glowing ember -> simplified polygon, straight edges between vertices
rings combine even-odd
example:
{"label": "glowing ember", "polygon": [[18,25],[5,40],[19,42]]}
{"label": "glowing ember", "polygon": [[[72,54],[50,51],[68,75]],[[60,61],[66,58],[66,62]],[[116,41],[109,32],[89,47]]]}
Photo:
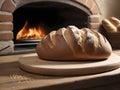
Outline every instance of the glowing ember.
{"label": "glowing ember", "polygon": [[17,40],[24,39],[40,39],[44,37],[45,37],[45,32],[44,31],[40,26],[36,27],[29,27],[28,22],[26,22],[22,29],[19,31],[16,37]]}

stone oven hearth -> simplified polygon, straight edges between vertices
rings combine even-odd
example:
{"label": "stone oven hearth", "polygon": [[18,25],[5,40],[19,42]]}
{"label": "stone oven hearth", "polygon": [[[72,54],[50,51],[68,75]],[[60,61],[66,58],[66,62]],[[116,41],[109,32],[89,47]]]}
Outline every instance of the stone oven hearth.
{"label": "stone oven hearth", "polygon": [[100,25],[100,12],[95,0],[3,0],[1,1],[0,2],[0,55],[15,54],[22,53],[26,53],[35,52],[35,49],[36,45],[40,39],[27,39],[27,41],[22,39],[18,40],[16,38],[17,33],[22,29],[25,24],[26,21],[26,19],[29,24],[28,26],[32,25],[33,26],[40,25],[40,27],[42,27],[45,33],[46,34],[47,34],[53,30],[56,30],[62,27],[66,27],[69,25],[74,25],[80,28],[87,27],[92,28],[90,29],[98,30],[98,29]]}

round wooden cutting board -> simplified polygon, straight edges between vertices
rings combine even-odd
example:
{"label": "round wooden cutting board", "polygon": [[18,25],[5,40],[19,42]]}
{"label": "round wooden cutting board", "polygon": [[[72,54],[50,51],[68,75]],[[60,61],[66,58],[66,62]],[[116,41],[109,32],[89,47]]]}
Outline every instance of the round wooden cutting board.
{"label": "round wooden cutting board", "polygon": [[39,59],[37,55],[38,54],[31,54],[24,56],[20,58],[18,62],[19,62],[19,65],[21,69],[32,73],[46,75],[60,75],[65,76],[76,75],[80,75],[95,74],[104,72],[116,69],[120,67],[120,56],[118,56],[114,54],[111,55],[108,59],[104,60],[94,61],[96,60],[92,61],[88,60],[80,61],[60,61],[54,60],[54,61]]}

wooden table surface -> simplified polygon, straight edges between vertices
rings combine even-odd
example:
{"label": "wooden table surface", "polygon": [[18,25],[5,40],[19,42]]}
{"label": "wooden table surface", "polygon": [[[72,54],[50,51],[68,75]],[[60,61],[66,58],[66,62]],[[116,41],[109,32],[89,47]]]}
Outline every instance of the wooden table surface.
{"label": "wooden table surface", "polygon": [[[120,90],[120,68],[115,70],[98,74],[89,75],[81,76],[70,76],[66,77],[60,76],[49,76],[33,74],[26,72],[20,69],[17,61],[20,60],[18,59],[24,55],[28,55],[26,54],[20,54],[18,55],[14,55],[0,56],[0,90],[9,90],[26,89],[30,89],[47,90],[81,90],[101,90],[105,89],[110,90]],[[114,50],[113,53],[120,55],[120,50]]]}

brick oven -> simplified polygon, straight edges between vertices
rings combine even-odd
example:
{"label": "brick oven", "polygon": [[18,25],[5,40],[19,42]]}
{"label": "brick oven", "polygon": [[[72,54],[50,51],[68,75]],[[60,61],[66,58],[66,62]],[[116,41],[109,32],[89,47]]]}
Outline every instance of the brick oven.
{"label": "brick oven", "polygon": [[[0,55],[12,54],[19,53],[23,52],[22,53],[34,52],[35,51],[35,47],[37,43],[37,42],[30,42],[24,45],[24,43],[16,40],[16,35],[22,27],[23,27],[27,17],[28,21],[32,21],[32,25],[36,25],[36,21],[38,25],[40,20],[42,24],[41,24],[47,34],[52,30],[53,30],[57,29],[61,27],[65,27],[68,25],[75,25],[80,28],[84,27],[88,27],[92,29],[97,30],[99,29],[101,16],[100,11],[97,4],[96,5],[96,0],[1,0],[0,3]],[[19,46],[21,43],[24,46]],[[16,50],[16,48],[18,45],[19,47]],[[22,50],[20,49],[25,49],[24,48],[28,50]],[[31,49],[31,43],[33,47]],[[34,21],[36,19],[35,23],[33,23]],[[28,47],[23,47],[26,46]]]}

